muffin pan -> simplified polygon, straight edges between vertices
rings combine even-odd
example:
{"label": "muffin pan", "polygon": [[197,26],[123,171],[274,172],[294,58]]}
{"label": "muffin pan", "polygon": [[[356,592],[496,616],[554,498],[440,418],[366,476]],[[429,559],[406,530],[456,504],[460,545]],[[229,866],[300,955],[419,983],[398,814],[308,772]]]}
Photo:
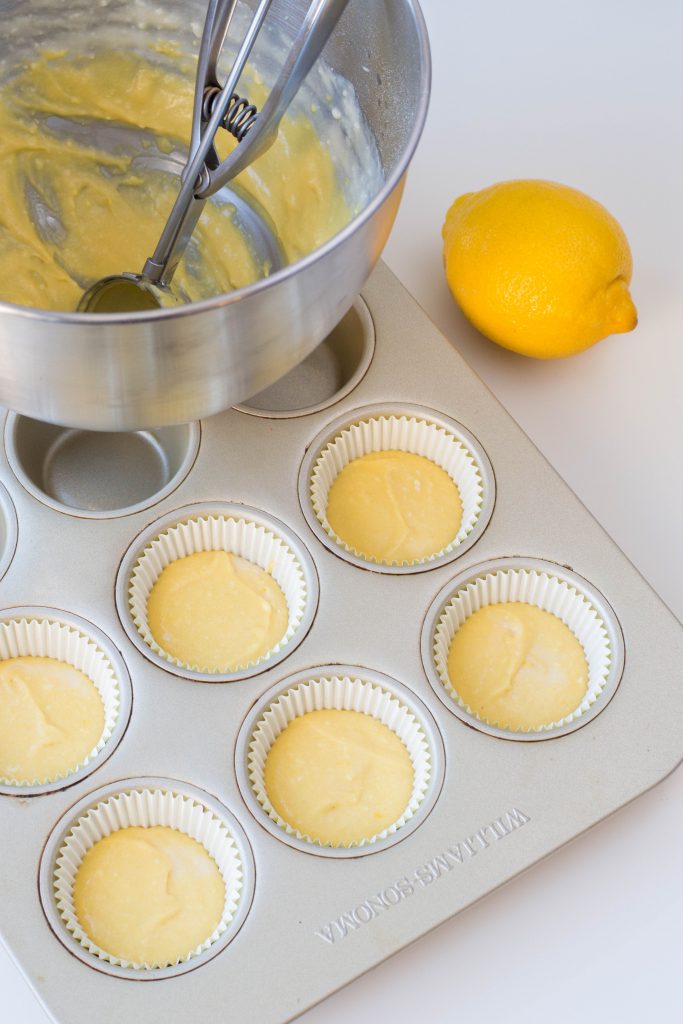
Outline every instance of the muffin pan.
{"label": "muffin pan", "polygon": [[[656,595],[385,267],[380,265],[331,342],[286,385],[248,403],[197,425],[118,437],[50,429],[8,414],[0,463],[0,608],[2,616],[46,614],[94,639],[131,682],[130,720],[86,767],[89,774],[66,778],[41,796],[6,786],[0,804],[5,880],[0,932],[52,1019],[65,1024],[143,1020],[149,1023],[212,1019],[282,1024],[542,858],[667,776],[683,757],[683,630]],[[69,925],[67,865],[63,849],[88,814],[103,806],[136,807],[146,792],[157,809],[180,801],[218,821],[241,862],[242,890],[221,934],[180,964],[157,970],[115,964],[83,945]],[[157,654],[141,636],[129,607],[131,573],[142,552],[160,534],[189,519],[226,512],[280,536],[301,568],[306,593],[301,620],[274,656],[211,685]],[[439,674],[438,625],[468,585],[510,572],[536,574],[579,596],[599,621],[593,636],[604,644],[601,679],[578,716],[533,734],[510,734],[480,722],[448,692]],[[407,814],[385,834],[350,850],[327,849],[291,832],[270,813],[259,786],[259,752],[270,707],[299,688],[326,700],[354,701],[375,690],[404,724],[411,715],[421,736],[413,752],[427,768]],[[395,571],[351,557],[324,531],[310,500],[310,473],[325,444],[351,423],[403,415],[441,426],[465,444],[479,466],[482,500],[473,530],[445,556]]]}
{"label": "muffin pan", "polygon": [[198,424],[186,424],[130,433],[102,433],[59,427],[10,412],[5,422],[5,451],[15,476],[32,495],[57,510],[90,518],[105,518],[138,512],[171,493],[189,472],[197,455],[200,433]]}

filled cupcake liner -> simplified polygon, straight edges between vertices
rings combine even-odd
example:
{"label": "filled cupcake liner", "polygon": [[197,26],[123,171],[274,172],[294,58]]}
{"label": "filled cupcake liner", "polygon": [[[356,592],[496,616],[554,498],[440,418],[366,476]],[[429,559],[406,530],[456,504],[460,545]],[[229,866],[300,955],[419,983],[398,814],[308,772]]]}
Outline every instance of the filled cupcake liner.
{"label": "filled cupcake liner", "polygon": [[49,619],[22,618],[0,620],[0,661],[24,656],[49,657],[68,664],[84,673],[94,684],[101,698],[104,709],[104,727],[98,742],[78,764],[69,769],[48,778],[37,778],[20,782],[0,775],[0,784],[17,788],[41,786],[68,778],[92,762],[105,747],[117,724],[121,708],[120,682],[109,658],[93,639],[68,624]]}
{"label": "filled cupcake liner", "polygon": [[577,588],[565,580],[543,571],[517,568],[494,571],[473,579],[456,592],[446,605],[439,618],[433,636],[433,657],[437,675],[445,690],[460,708],[476,719],[498,728],[505,728],[478,715],[462,700],[449,677],[447,664],[450,645],[455,634],[465,620],[484,606],[507,602],[523,602],[554,614],[568,627],[582,646],[588,666],[588,686],[584,698],[576,709],[560,720],[541,725],[532,730],[506,730],[513,734],[523,732],[544,732],[556,729],[579,719],[598,699],[608,680],[613,654],[606,625],[590,599]]}
{"label": "filled cupcake liner", "polygon": [[[57,852],[53,876],[53,895],[61,921],[66,929],[88,953],[114,966],[143,971],[154,971],[189,961],[210,948],[225,934],[237,912],[243,892],[244,868],[238,847],[228,827],[213,811],[186,794],[159,788],[140,788],[110,796],[82,814],[69,830]],[[172,963],[138,963],[114,956],[94,943],[79,922],[73,905],[73,886],[79,867],[87,851],[99,841],[117,830],[133,826],[158,826],[170,827],[184,833],[199,842],[216,863],[225,884],[225,902],[220,921],[215,930],[200,944]]]}
{"label": "filled cupcake liner", "polygon": [[247,773],[252,790],[259,805],[272,821],[289,835],[318,847],[335,847],[330,843],[324,843],[294,828],[279,815],[270,802],[264,780],[265,761],[275,740],[294,719],[315,710],[328,709],[356,711],[373,717],[392,730],[407,748],[414,770],[413,788],[410,799],[402,815],[389,826],[373,836],[340,848],[367,846],[398,831],[414,816],[425,798],[433,774],[432,753],[425,730],[413,712],[391,691],[363,678],[346,676],[312,677],[276,697],[261,714],[252,732],[247,755]]}
{"label": "filled cupcake liner", "polygon": [[[362,419],[339,431],[325,446],[314,463],[309,482],[310,501],[316,517],[326,534],[347,553],[376,565],[419,565],[435,561],[453,552],[473,531],[482,512],[485,488],[483,473],[476,456],[459,438],[438,423],[408,415],[378,415]],[[458,489],[462,505],[462,520],[457,534],[449,544],[425,558],[407,562],[384,562],[356,550],[346,544],[333,529],[327,519],[327,507],[330,490],[336,478],[351,461],[369,453],[389,450],[398,450],[424,456],[445,470]]]}
{"label": "filled cupcake liner", "polygon": [[[302,623],[309,598],[305,572],[297,556],[285,539],[256,522],[227,515],[208,515],[189,518],[164,530],[148,544],[133,566],[128,585],[128,606],[133,623],[145,644],[161,658],[177,667],[208,675],[236,675],[273,657],[293,638]],[[162,648],[152,635],[147,618],[147,604],[150,593],[161,573],[171,562],[197,552],[218,550],[242,557],[270,573],[283,592],[288,610],[288,627],[278,643],[259,659],[255,659],[235,669],[211,671],[196,665],[186,664]]]}

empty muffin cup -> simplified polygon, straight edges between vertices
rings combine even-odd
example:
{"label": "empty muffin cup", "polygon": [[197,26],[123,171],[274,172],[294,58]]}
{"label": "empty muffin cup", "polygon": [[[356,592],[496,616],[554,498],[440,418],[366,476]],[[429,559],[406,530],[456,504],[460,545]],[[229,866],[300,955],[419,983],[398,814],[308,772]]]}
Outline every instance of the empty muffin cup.
{"label": "empty muffin cup", "polygon": [[42,422],[14,413],[8,413],[5,426],[5,444],[8,460],[15,475],[26,490],[41,502],[56,510],[83,518],[103,519],[132,514],[160,501],[174,491],[185,478],[195,462],[200,442],[200,428],[198,423],[168,426],[146,431],[108,433],[68,428]]}
{"label": "empty muffin cup", "polygon": [[[227,946],[237,933],[249,910],[253,896],[254,878],[253,856],[244,832],[232,814],[217,800],[196,787],[172,779],[142,778],[117,782],[89,794],[63,816],[53,830],[43,853],[39,877],[41,901],[50,926],[66,948],[84,962],[105,973],[142,980],[154,980],[183,973],[209,960]],[[171,963],[140,963],[115,955],[97,944],[87,933],[87,924],[79,920],[74,902],[74,887],[79,869],[88,851],[102,839],[129,827],[147,828],[161,826],[182,833],[201,845],[217,867],[224,885],[224,898],[219,920],[211,933]]]}
{"label": "empty muffin cup", "polygon": [[[427,675],[437,695],[450,710],[469,725],[498,737],[521,740],[538,740],[562,735],[582,726],[601,712],[614,694],[621,678],[624,658],[623,637],[613,610],[598,590],[577,574],[556,564],[538,559],[510,558],[485,563],[463,573],[445,587],[433,602],[425,620],[422,637],[422,655]],[[557,719],[542,722],[532,728],[514,728],[501,721],[488,720],[482,713],[476,713],[457,691],[457,681],[451,680],[448,663],[453,639],[465,622],[485,607],[509,602],[525,604],[552,614],[565,625],[581,646],[587,668],[587,687],[574,708]],[[518,667],[523,670],[527,661],[523,659]]]}
{"label": "empty muffin cup", "polygon": [[[0,613],[0,663],[19,658],[49,658],[78,670],[92,682],[102,703],[103,723],[97,742],[76,763],[45,775],[20,778],[18,772],[9,772],[6,764],[0,774],[0,792],[13,795],[35,795],[58,790],[79,781],[94,771],[114,750],[124,734],[130,715],[132,698],[130,680],[124,663],[114,646],[101,631],[84,619],[50,608],[9,608]],[[7,699],[14,695],[15,709],[23,687],[9,679]]]}
{"label": "empty muffin cup", "polygon": [[308,357],[269,387],[235,408],[242,412],[267,418],[286,418],[309,415],[320,411],[345,397],[358,385],[365,375],[371,363],[375,344],[375,333],[372,318],[365,302],[360,297],[333,330]]}
{"label": "empty muffin cup", "polygon": [[[299,496],[304,514],[312,530],[325,546],[351,563],[385,573],[401,574],[418,572],[438,567],[460,556],[480,538],[492,514],[495,498],[495,482],[490,462],[479,442],[460,424],[431,410],[414,406],[382,406],[359,409],[332,423],[313,440],[302,463],[299,479]],[[334,483],[345,468],[361,457],[380,452],[401,452],[421,456],[445,472],[455,486],[461,509],[460,521],[454,525],[449,539],[436,550],[422,557],[402,561],[360,550],[342,539],[328,520],[328,504]]]}
{"label": "empty muffin cup", "polygon": [[[350,666],[330,665],[298,673],[281,682],[266,692],[251,711],[240,730],[236,751],[236,774],[242,795],[252,813],[275,837],[302,851],[328,857],[344,858],[372,853],[387,847],[411,834],[430,812],[439,794],[443,780],[444,760],[443,744],[436,723],[427,708],[409,689],[381,673]],[[275,742],[291,723],[311,712],[321,710],[354,711],[373,718],[392,731],[406,749],[413,769],[412,789],[401,813],[389,825],[359,841],[337,845],[314,838],[294,827],[280,815],[271,802],[265,780],[266,761]]]}
{"label": "empty muffin cup", "polygon": [[[310,556],[298,538],[278,520],[261,511],[244,505],[221,503],[202,503],[177,510],[154,523],[135,540],[123,560],[117,579],[117,603],[122,622],[129,636],[143,654],[162,668],[181,676],[202,681],[230,681],[246,678],[273,666],[287,656],[303,639],[311,625],[317,605],[318,587],[316,572]],[[225,552],[267,573],[279,590],[277,597],[286,604],[282,635],[261,656],[247,657],[237,665],[209,665],[183,660],[163,647],[163,637],[153,635],[148,614],[150,596],[162,573],[173,563],[200,552]]]}
{"label": "empty muffin cup", "polygon": [[18,529],[16,512],[11,498],[5,487],[0,482],[0,580],[4,576],[12,561],[16,548]]}

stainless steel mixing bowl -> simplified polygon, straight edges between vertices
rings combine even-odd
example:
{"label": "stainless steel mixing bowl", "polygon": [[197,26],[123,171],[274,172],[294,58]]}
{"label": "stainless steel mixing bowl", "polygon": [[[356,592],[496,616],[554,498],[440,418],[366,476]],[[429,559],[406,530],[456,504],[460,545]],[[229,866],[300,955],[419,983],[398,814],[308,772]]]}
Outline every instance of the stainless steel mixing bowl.
{"label": "stainless steel mixing bowl", "polygon": [[[70,426],[106,430],[129,430],[190,421],[223,410],[263,390],[307,356],[341,319],[373,268],[386,241],[398,209],[404,176],[426,119],[430,81],[429,47],[423,19],[416,0],[352,0],[323,54],[328,64],[351,82],[379,150],[385,181],[380,191],[343,231],[309,256],[244,289],[176,309],[127,314],[90,315],[46,312],[0,303],[0,403],[35,418]],[[87,45],[88,32],[101,47],[102,25],[120,25],[122,46],[134,39],[158,38],[159,26],[148,14],[162,8],[144,8],[133,0],[115,0],[73,7],[56,0],[0,0],[3,31],[0,43],[0,60],[44,44],[65,31]],[[205,7],[202,0],[167,0],[162,11],[183,15],[185,25],[202,21]]]}

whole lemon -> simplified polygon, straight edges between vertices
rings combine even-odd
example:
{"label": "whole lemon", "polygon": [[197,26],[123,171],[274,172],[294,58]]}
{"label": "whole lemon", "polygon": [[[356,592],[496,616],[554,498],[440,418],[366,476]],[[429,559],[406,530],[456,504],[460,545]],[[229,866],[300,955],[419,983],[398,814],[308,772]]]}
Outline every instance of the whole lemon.
{"label": "whole lemon", "polygon": [[539,358],[563,357],[585,349],[607,335],[630,331],[637,325],[637,312],[628,290],[632,272],[632,259],[628,241],[618,222],[602,205],[578,190],[545,180],[515,180],[492,185],[484,190],[459,197],[449,209],[443,228],[445,272],[450,290],[467,318],[487,338],[516,352]]}

